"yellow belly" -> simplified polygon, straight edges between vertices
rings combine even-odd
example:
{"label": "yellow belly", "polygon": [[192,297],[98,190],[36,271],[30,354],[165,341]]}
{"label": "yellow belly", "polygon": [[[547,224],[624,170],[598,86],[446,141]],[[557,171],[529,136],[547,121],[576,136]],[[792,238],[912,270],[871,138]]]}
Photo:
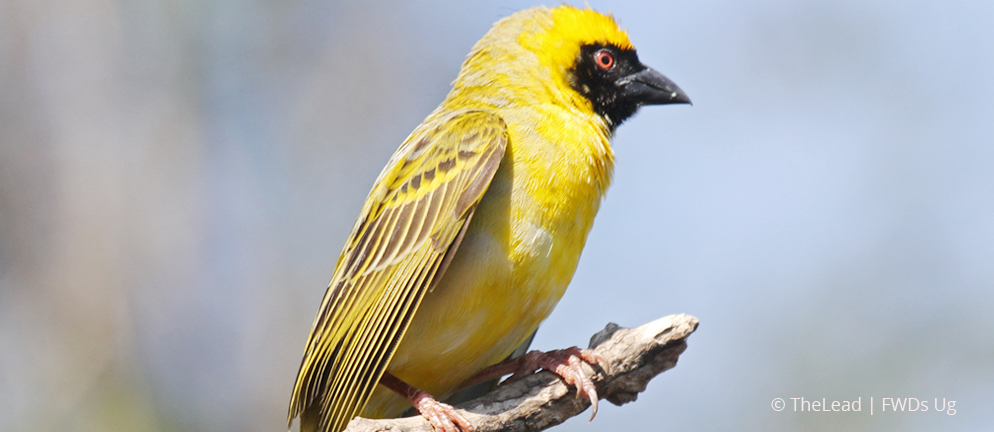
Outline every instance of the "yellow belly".
{"label": "yellow belly", "polygon": [[[426,295],[387,370],[402,380],[441,399],[458,390],[458,386],[480,370],[503,360],[534,331],[551,312],[563,294],[573,275],[600,199],[596,195],[581,203],[574,202],[567,213],[550,215],[548,210],[520,189],[512,197],[510,170],[501,170],[481,202],[461,244],[448,269],[433,291]],[[379,385],[362,413],[364,417],[382,418],[398,416],[411,407],[405,400]]]}

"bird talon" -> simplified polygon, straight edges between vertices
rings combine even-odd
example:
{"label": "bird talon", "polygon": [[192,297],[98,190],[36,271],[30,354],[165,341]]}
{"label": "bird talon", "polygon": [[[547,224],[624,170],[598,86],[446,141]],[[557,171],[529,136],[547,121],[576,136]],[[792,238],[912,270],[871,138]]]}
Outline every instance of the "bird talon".
{"label": "bird talon", "polygon": [[601,367],[606,373],[611,374],[611,369],[610,364],[604,356],[597,352],[589,349],[581,349],[580,352],[580,357],[589,364],[595,364]]}
{"label": "bird talon", "polygon": [[595,387],[591,386],[587,393],[589,398],[591,402],[592,413],[588,423],[592,421],[595,417],[598,411],[598,397]]}
{"label": "bird talon", "polygon": [[[583,370],[582,365],[585,362],[592,365],[596,364],[605,369],[608,363],[604,357],[592,350],[574,347],[565,349],[553,351],[546,353],[535,351],[530,352],[519,358],[523,366],[519,371],[524,370],[536,371],[540,369],[548,370],[556,374],[568,385],[576,386],[576,397],[586,397],[591,401],[592,412],[591,421],[595,417],[598,410],[598,396],[595,385]],[[528,364],[528,368],[523,367]]]}
{"label": "bird talon", "polygon": [[427,394],[422,392],[416,401],[415,406],[421,414],[431,425],[435,432],[474,432],[472,424],[461,415],[450,405],[439,402]]}

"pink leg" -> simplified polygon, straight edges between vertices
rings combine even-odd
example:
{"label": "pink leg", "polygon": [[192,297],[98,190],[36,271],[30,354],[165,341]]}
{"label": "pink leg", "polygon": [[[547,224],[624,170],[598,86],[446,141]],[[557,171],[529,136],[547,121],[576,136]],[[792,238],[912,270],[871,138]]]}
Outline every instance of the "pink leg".
{"label": "pink leg", "polygon": [[592,407],[591,421],[597,413],[598,405],[598,397],[595,386],[582,370],[581,361],[586,361],[589,365],[597,364],[604,368],[608,367],[606,359],[592,350],[573,347],[565,349],[547,352],[531,351],[519,357],[488,367],[466,382],[465,386],[498,378],[508,374],[512,374],[504,383],[512,382],[535,373],[540,369],[544,369],[554,373],[563,379],[567,385],[573,385],[577,387],[577,397],[584,396],[589,397]]}
{"label": "pink leg", "polygon": [[436,432],[474,432],[473,426],[451,406],[437,401],[430,395],[404,382],[386,371],[380,381],[381,384],[399,394],[412,404],[431,425]]}

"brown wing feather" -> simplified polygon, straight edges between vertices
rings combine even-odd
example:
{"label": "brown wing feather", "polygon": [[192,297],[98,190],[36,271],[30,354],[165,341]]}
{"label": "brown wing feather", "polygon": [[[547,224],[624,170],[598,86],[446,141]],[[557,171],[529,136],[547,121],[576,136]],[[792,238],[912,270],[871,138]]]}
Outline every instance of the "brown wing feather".
{"label": "brown wing feather", "polygon": [[393,156],[371,192],[338,262],[334,275],[313,324],[289,407],[288,424],[300,414],[302,430],[340,431],[362,410],[382,375],[426,292],[437,282],[455,251],[478,203],[491,181],[503,156],[507,140],[506,125],[497,115],[479,111],[463,111],[424,124],[411,135]]}

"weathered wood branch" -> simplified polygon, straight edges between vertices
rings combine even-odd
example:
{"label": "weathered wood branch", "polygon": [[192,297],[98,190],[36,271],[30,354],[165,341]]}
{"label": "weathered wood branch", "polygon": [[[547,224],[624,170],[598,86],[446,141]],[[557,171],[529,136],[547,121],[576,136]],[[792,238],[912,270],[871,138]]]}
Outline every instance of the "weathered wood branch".
{"label": "weathered wood branch", "polygon": [[[589,346],[605,357],[608,362],[610,371],[584,365],[584,369],[595,384],[599,397],[618,405],[634,401],[652,378],[676,365],[678,357],[686,348],[686,339],[698,327],[698,320],[692,316],[680,314],[667,316],[635,328],[622,328],[611,322],[604,329],[592,336]],[[591,405],[588,399],[576,397],[574,388],[568,387],[552,373],[545,371],[500,387],[481,397],[458,406],[461,414],[473,424],[477,432],[535,432],[547,429],[583,412]],[[419,416],[399,419],[375,420],[355,418],[345,432],[371,432],[382,431],[405,432],[432,432],[432,428],[425,419]]]}

